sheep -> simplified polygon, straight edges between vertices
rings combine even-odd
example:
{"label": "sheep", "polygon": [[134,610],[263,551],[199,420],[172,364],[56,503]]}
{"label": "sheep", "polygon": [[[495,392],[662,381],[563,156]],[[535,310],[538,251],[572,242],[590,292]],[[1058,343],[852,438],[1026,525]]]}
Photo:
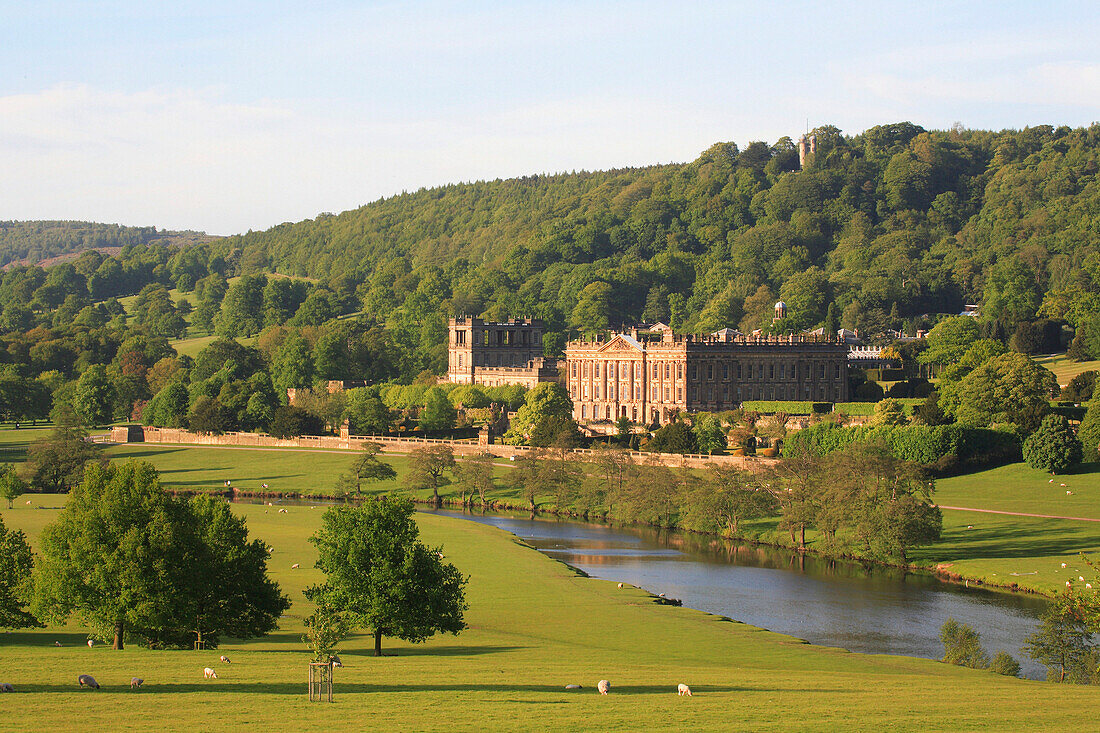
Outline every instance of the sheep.
{"label": "sheep", "polygon": [[973,528],[973,526],[971,525],[967,525],[966,529],[968,530],[972,530]]}
{"label": "sheep", "polygon": [[600,680],[597,685],[597,689],[601,695],[608,695],[610,688],[610,684],[608,680]]}
{"label": "sheep", "polygon": [[1083,582],[1084,580],[1083,576],[1079,576],[1078,580]]}
{"label": "sheep", "polygon": [[87,645],[90,649],[91,648],[94,646],[94,640],[92,639],[88,639],[87,641]]}
{"label": "sheep", "polygon": [[140,687],[143,683],[145,681],[141,678],[136,677],[132,677],[130,681],[130,685],[131,689],[135,689]]}
{"label": "sheep", "polygon": [[26,505],[30,505],[32,503],[31,500],[27,500],[25,503]]}
{"label": "sheep", "polygon": [[55,647],[61,647],[62,645],[60,641],[55,641],[54,643]]}
{"label": "sheep", "polygon": [[677,688],[678,696],[693,696],[690,688],[687,684],[680,683]]}
{"label": "sheep", "polygon": [[225,655],[221,655],[220,657],[220,661],[226,664],[230,664],[231,660],[226,656]]}
{"label": "sheep", "polygon": [[14,686],[10,683],[0,683],[0,693],[15,692]]}
{"label": "sheep", "polygon": [[91,675],[83,674],[78,676],[78,685],[82,688],[86,686],[92,689],[99,690],[100,686],[98,682]]}
{"label": "sheep", "polygon": [[1065,568],[1067,567],[1067,563],[1063,562],[1061,564],[1061,568]]}
{"label": "sheep", "polygon": [[300,565],[299,563],[296,563],[291,566],[292,569],[299,569]]}
{"label": "sheep", "polygon": [[1085,585],[1086,589],[1092,589],[1092,584],[1090,583],[1086,583]]}
{"label": "sheep", "polygon": [[278,511],[278,513],[288,513],[288,510],[284,508],[280,508]]}
{"label": "sheep", "polygon": [[211,667],[207,667],[203,669],[204,679],[217,679],[218,677],[214,669],[210,668]]}
{"label": "sheep", "polygon": [[570,684],[565,686],[565,689],[570,690],[582,689],[582,686],[578,684]]}
{"label": "sheep", "polygon": [[622,589],[624,588],[624,584],[621,582],[617,584],[618,589]]}

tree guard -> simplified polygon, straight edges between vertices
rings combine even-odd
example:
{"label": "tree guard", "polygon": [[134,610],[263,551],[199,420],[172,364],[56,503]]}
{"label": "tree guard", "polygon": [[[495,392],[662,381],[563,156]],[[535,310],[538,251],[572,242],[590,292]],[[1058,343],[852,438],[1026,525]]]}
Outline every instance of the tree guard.
{"label": "tree guard", "polygon": [[318,702],[322,701],[333,702],[332,684],[333,680],[333,660],[325,662],[310,662],[309,667],[309,702]]}

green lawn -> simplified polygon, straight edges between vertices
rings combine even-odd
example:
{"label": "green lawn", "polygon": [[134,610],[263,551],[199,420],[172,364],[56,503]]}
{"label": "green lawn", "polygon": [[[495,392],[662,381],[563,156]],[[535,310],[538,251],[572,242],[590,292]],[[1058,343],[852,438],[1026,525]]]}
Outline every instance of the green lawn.
{"label": "green lawn", "polygon": [[1075,362],[1071,360],[1064,354],[1058,354],[1054,356],[1036,357],[1034,360],[1054,372],[1060,385],[1065,385],[1075,376],[1085,371],[1100,371],[1100,361],[1093,361]]}
{"label": "green lawn", "polygon": [[[76,625],[0,635],[1,678],[19,691],[3,697],[2,728],[8,731],[97,730],[421,730],[835,730],[839,731],[1084,730],[1093,728],[1100,690],[1017,680],[914,658],[860,655],[812,645],[688,609],[655,605],[645,592],[580,576],[495,528],[431,515],[418,518],[427,542],[443,546],[446,557],[470,577],[468,631],[415,646],[387,639],[385,646],[394,656],[371,658],[371,638],[359,635],[342,645],[343,670],[337,670],[336,704],[309,704],[305,696],[306,656],[301,643],[302,588],[321,579],[307,538],[318,526],[321,511],[295,506],[285,515],[259,505],[235,505],[248,519],[251,534],[273,545],[272,573],[295,602],[276,633],[259,641],[227,643],[214,652],[87,649],[85,630]],[[4,521],[36,538],[43,525],[57,515],[63,497],[47,496],[3,513]],[[76,675],[93,674],[104,687],[98,692],[77,689]],[[593,687],[602,678],[610,679],[613,693],[602,698]],[[682,682],[692,685],[694,697],[678,698],[674,689]],[[131,675],[145,678],[146,686],[132,693],[127,686]],[[220,679],[203,680],[202,667],[216,666]],[[570,682],[585,686],[580,692],[563,690]],[[234,661],[230,666],[216,661],[223,652]]]}

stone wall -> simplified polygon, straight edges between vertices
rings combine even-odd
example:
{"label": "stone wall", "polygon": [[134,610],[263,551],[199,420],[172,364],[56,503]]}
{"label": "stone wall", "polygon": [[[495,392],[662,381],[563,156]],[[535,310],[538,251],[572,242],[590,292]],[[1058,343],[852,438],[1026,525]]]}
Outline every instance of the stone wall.
{"label": "stone wall", "polygon": [[[378,436],[304,436],[280,440],[267,434],[235,432],[218,435],[196,433],[182,429],[128,426],[113,428],[111,436],[112,441],[120,443],[128,442],[269,448],[300,448],[348,450],[357,450],[366,442],[381,444],[383,453],[405,454],[428,445],[449,445],[456,455],[468,455],[487,451],[499,458],[511,459],[528,453],[533,449],[527,446],[514,446],[498,444],[484,445],[473,439],[466,441]],[[642,464],[653,461],[672,467],[701,468],[711,462],[727,465],[737,465],[747,470],[759,470],[773,463],[775,459],[756,457],[662,454],[632,451],[628,454],[635,463]],[[580,460],[590,459],[599,452],[592,449],[577,449],[571,452]]]}

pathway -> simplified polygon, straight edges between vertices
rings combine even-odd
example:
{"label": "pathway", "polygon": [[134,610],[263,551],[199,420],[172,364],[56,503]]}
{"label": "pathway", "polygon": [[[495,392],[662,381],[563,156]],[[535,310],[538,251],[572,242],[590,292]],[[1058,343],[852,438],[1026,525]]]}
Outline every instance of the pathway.
{"label": "pathway", "polygon": [[1100,518],[1079,517],[1016,512],[974,508],[939,505],[941,509],[972,512],[986,513],[1004,515],[1040,518],[1095,522],[1100,522]]}

